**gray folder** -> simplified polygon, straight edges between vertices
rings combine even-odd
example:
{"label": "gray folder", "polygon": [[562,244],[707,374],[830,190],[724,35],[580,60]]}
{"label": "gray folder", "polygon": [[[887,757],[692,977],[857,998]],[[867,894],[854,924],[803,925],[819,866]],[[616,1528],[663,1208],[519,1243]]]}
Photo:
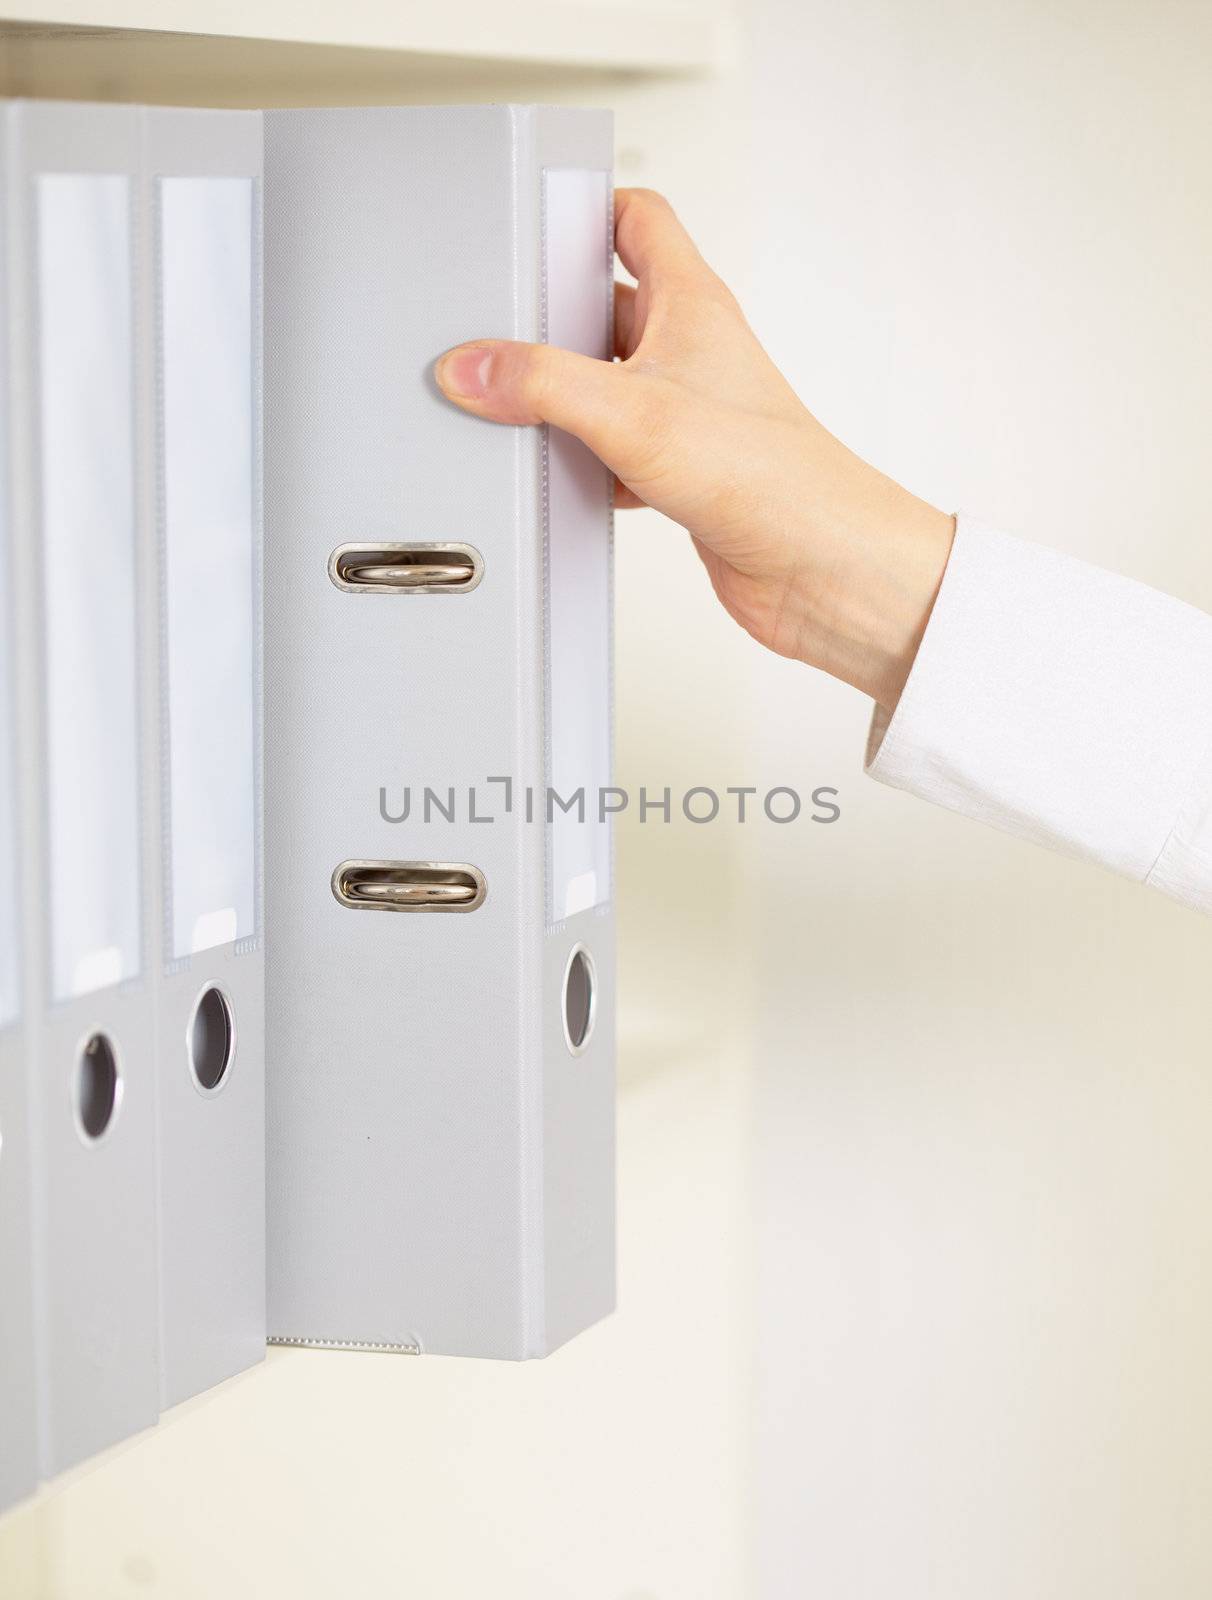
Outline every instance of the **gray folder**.
{"label": "gray folder", "polygon": [[[610,837],[599,794],[610,778],[611,520],[609,475],[581,444],[553,430],[484,427],[441,400],[430,369],[442,348],[478,332],[610,354],[610,118],[603,114],[520,107],[243,113],[19,102],[2,106],[4,394],[0,397],[0,1370],[0,1506],[261,1356],[266,1332],[265,961],[273,1058],[269,1261],[273,1336],[288,1341],[522,1358],[543,1355],[612,1308],[614,1291],[613,932]],[[262,786],[262,478],[266,504],[265,690],[270,738]],[[261,450],[262,320],[267,351],[265,469]]]}
{"label": "gray folder", "polygon": [[[614,1294],[613,928],[608,824],[598,819],[596,787],[610,783],[610,484],[605,470],[576,442],[545,430],[489,426],[456,411],[436,391],[431,364],[444,347],[477,335],[558,342],[609,355],[611,120],[607,114],[522,107],[275,111],[265,114],[268,1083],[269,1329],[274,1340],[513,1358],[541,1356],[612,1309]],[[546,804],[549,785],[565,799],[586,787],[585,819]],[[424,820],[425,785],[451,810]]]}
{"label": "gray folder", "polygon": [[21,636],[22,758],[26,806],[22,860],[36,870],[37,893],[27,893],[24,930],[30,1053],[36,1091],[36,1262],[43,1473],[50,1475],[154,1421],[157,1415],[156,1094],[154,975],[149,957],[148,882],[154,867],[149,829],[156,721],[146,674],[157,631],[140,598],[148,583],[139,507],[137,370],[140,120],[137,109],[25,103],[6,107],[13,274],[9,296],[16,591],[33,624]]}
{"label": "gray folder", "polygon": [[[24,102],[3,107],[11,273],[6,294],[21,831],[24,1054],[32,1096],[32,1248],[42,1475],[48,1476],[156,1421],[160,1410],[260,1359],[264,1346],[264,1089],[260,733],[260,115]],[[5,1035],[3,1095],[17,1094]]]}
{"label": "gray folder", "polygon": [[[0,1286],[0,1511],[29,1492],[37,1475],[37,1426],[33,1283],[33,1169],[22,951],[21,898],[26,876],[20,864],[17,729],[14,635],[18,616],[12,581],[12,520],[9,491],[8,444],[10,419],[4,324],[0,316]],[[2,244],[8,235],[8,183],[0,174],[0,306],[7,300],[6,253]],[[0,160],[6,168],[5,128],[0,128]]]}
{"label": "gray folder", "polygon": [[156,397],[149,450],[156,463],[152,502],[160,641],[156,700],[160,708],[158,872],[155,876],[162,1405],[169,1406],[253,1364],[264,1355],[264,972],[261,865],[260,210],[261,116],[257,113],[154,109],[144,112],[144,159],[155,314],[148,390]]}

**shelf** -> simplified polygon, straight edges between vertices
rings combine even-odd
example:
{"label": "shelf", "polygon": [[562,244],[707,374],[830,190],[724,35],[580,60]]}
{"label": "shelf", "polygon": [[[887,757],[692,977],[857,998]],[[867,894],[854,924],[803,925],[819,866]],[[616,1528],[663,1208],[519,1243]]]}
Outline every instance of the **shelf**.
{"label": "shelf", "polygon": [[416,57],[650,74],[697,72],[714,67],[718,50],[717,0],[669,0],[652,8],[613,0],[456,0],[441,6],[426,0],[345,0],[341,4],[302,0],[20,0],[0,21],[0,58],[26,51],[81,57],[151,49],[170,67],[224,50],[234,66],[246,67],[245,48],[251,45],[264,65],[314,65],[317,51],[328,57],[339,79],[383,72],[393,59]]}

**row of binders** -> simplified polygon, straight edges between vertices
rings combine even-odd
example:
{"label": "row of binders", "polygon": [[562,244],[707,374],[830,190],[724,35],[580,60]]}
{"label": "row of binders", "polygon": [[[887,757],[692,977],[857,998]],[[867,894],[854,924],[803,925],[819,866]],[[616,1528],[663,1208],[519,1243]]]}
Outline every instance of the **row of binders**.
{"label": "row of binders", "polygon": [[[602,357],[611,347],[610,117],[600,113],[509,107],[231,112],[19,102],[2,106],[0,478],[0,1510],[46,1479],[154,1422],[160,1411],[256,1363],[270,1341],[520,1359],[544,1355],[610,1310],[614,1299],[612,920],[610,838],[592,795],[610,783],[611,520],[609,475],[576,441],[552,431],[486,427],[444,403],[431,379],[434,357],[470,335],[546,340]],[[394,816],[380,795],[408,784],[507,797],[487,826],[473,801],[447,817]],[[523,808],[516,796],[581,790],[588,806]]]}
{"label": "row of binders", "polygon": [[256,1360],[264,1323],[264,973],[260,819],[259,205],[260,133],[256,117],[13,103],[3,109],[5,353],[0,752],[3,961],[0,983],[0,1346],[3,1352],[2,1496],[5,1500],[156,1419],[159,1411]]}

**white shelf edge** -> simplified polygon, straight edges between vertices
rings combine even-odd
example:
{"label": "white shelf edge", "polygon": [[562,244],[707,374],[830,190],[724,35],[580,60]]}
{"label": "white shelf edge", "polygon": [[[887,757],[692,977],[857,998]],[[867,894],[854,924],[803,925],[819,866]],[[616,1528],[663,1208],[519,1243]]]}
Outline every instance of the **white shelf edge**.
{"label": "white shelf edge", "polygon": [[388,7],[379,0],[348,0],[340,7],[296,0],[19,0],[15,6],[0,8],[0,22],[9,28],[65,29],[77,34],[113,32],[226,39],[487,61],[551,64],[652,73],[705,70],[717,64],[717,26],[710,18],[595,0],[575,6],[552,0],[521,0],[513,7],[487,0],[458,0],[442,7],[418,1]]}

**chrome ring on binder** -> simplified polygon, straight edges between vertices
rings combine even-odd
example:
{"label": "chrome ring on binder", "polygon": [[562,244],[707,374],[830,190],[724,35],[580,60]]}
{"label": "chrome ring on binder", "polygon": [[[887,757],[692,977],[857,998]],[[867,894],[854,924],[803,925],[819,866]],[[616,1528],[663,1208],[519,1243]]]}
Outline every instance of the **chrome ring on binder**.
{"label": "chrome ring on binder", "polygon": [[486,898],[486,882],[481,872],[473,866],[462,863],[368,861],[346,861],[337,867],[332,876],[332,892],[339,903],[349,909],[424,912],[465,912],[477,909]]}
{"label": "chrome ring on binder", "polygon": [[328,564],[329,576],[334,585],[344,591],[412,594],[425,593],[465,593],[477,587],[483,574],[482,557],[472,546],[461,543],[387,543],[344,544],[333,551]]}

